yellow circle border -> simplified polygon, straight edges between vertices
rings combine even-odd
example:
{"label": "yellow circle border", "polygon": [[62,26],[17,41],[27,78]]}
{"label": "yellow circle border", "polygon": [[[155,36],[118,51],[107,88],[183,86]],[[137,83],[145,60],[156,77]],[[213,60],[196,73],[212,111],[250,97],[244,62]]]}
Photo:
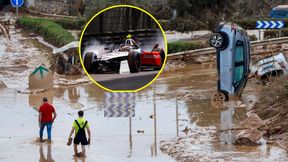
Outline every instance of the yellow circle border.
{"label": "yellow circle border", "polygon": [[[150,13],[143,9],[136,6],[130,5],[113,5],[115,6],[111,6],[104,9],[95,14],[86,24],[83,30],[82,31],[79,42],[79,47],[78,51],[81,64],[82,67],[86,74],[94,84],[107,91],[112,92],[137,92],[146,88],[154,82],[162,72],[166,64],[168,49],[168,45],[165,33],[162,27],[155,17],[153,17]],[[137,9],[145,13],[151,17],[157,24],[161,31],[164,38],[165,48],[165,57],[164,62],[160,70],[154,78],[147,84],[142,87],[135,90],[112,90],[104,86],[103,86],[96,81],[95,80],[87,71],[84,65],[82,58],[81,45],[83,36],[87,27],[93,20],[95,18],[100,14],[110,9],[116,8],[120,8],[121,7],[128,7],[132,8]]]}

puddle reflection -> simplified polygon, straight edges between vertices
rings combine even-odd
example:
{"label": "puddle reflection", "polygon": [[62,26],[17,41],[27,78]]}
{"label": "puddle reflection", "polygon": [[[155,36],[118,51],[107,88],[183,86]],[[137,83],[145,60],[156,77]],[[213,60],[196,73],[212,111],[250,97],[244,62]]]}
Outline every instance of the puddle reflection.
{"label": "puddle reflection", "polygon": [[37,109],[43,104],[43,97],[47,97],[49,103],[52,104],[53,104],[54,97],[54,93],[53,90],[49,90],[42,93],[36,94],[30,94],[29,97],[29,103],[30,107],[34,108],[34,109],[38,108]]}
{"label": "puddle reflection", "polygon": [[197,125],[203,127],[211,126],[216,124],[216,125],[220,123],[220,110],[218,109],[212,108],[210,101],[210,99],[208,100],[195,100],[187,101],[188,111],[190,122],[192,123],[196,122]]}
{"label": "puddle reflection", "polygon": [[85,162],[85,158],[83,157],[74,157],[74,162]]}
{"label": "puddle reflection", "polygon": [[154,139],[153,143],[151,147],[151,156],[154,157],[152,156],[157,156],[157,114],[156,101],[155,97],[156,87],[156,82],[154,82],[153,87],[153,135]]}
{"label": "puddle reflection", "polygon": [[45,156],[43,148],[43,144],[41,143],[40,142],[39,149],[39,153],[40,155],[39,162],[55,162],[53,158],[52,157],[51,144],[48,144],[47,147],[47,151],[46,156]]}
{"label": "puddle reflection", "polygon": [[227,144],[232,145],[234,138],[233,132],[230,130],[227,129],[231,129],[233,125],[233,117],[235,112],[235,108],[233,107],[231,107],[224,111],[221,111],[220,114],[220,128],[223,130],[227,130],[229,131],[224,131],[220,133],[219,138],[221,143],[223,144]]}
{"label": "puddle reflection", "polygon": [[78,89],[75,87],[72,87],[68,88],[68,96],[71,103],[77,103],[80,97],[80,94],[79,89]]}

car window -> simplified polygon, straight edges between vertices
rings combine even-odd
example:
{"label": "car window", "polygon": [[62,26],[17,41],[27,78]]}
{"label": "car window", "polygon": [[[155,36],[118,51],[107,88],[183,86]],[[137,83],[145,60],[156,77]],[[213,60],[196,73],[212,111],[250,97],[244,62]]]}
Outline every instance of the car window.
{"label": "car window", "polygon": [[235,63],[243,62],[244,60],[244,49],[243,42],[239,41],[236,43],[236,50]]}
{"label": "car window", "polygon": [[281,17],[287,17],[288,13],[287,10],[279,10],[277,13],[278,16]]}
{"label": "car window", "polygon": [[276,18],[284,18],[288,16],[288,11],[286,10],[272,10],[271,15],[271,17]]}
{"label": "car window", "polygon": [[236,45],[235,58],[235,64],[233,80],[233,84],[236,89],[239,85],[243,77],[244,73],[244,46],[242,41],[237,41]]}
{"label": "car window", "polygon": [[233,78],[234,84],[237,84],[235,85],[236,87],[238,82],[239,83],[242,79],[244,72],[244,65],[240,65],[240,66],[235,67],[234,72],[234,77]]}

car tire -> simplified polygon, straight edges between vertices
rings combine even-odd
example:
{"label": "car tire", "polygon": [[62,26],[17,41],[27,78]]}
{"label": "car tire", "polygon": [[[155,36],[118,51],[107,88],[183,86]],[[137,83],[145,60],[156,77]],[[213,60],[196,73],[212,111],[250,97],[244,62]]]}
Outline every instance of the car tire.
{"label": "car tire", "polygon": [[84,66],[87,72],[91,72],[93,65],[92,59],[93,57],[93,53],[87,53],[84,58]]}
{"label": "car tire", "polygon": [[160,70],[164,64],[165,58],[165,53],[163,49],[157,49],[158,52],[159,50],[160,55],[160,59],[161,63],[160,67],[157,67],[153,69],[155,70]]}
{"label": "car tire", "polygon": [[224,106],[224,101],[228,100],[227,99],[225,93],[221,92],[217,92],[213,94],[212,93],[211,99],[211,103],[212,107],[217,108],[223,108]]}
{"label": "car tire", "polygon": [[211,44],[209,45],[217,49],[223,49],[227,47],[228,43],[228,36],[224,33],[214,33],[210,38],[209,43]]}
{"label": "car tire", "polygon": [[141,71],[141,63],[140,54],[139,54],[135,52],[130,52],[128,55],[128,62],[129,68],[131,73],[137,73]]}

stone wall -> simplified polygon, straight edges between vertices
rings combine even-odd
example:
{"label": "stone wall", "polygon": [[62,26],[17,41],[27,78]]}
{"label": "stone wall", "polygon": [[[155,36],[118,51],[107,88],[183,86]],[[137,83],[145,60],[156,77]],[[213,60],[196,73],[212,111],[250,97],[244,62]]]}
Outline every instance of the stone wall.
{"label": "stone wall", "polygon": [[38,12],[52,14],[60,15],[79,16],[82,4],[82,0],[34,0],[35,8],[36,11]]}

